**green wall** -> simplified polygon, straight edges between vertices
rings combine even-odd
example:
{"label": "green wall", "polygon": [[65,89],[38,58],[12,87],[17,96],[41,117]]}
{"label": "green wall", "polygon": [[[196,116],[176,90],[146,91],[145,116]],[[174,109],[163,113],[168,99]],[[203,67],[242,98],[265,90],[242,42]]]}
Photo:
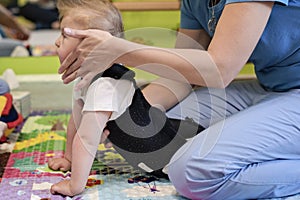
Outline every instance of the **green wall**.
{"label": "green wall", "polygon": [[[122,16],[124,22],[125,34],[126,39],[137,42],[140,42],[147,45],[151,45],[170,48],[174,46],[175,41],[176,37],[176,31],[179,27],[180,15],[180,11],[137,11],[133,12],[123,11]],[[21,57],[17,58],[7,57],[0,57],[0,74],[2,74],[4,70],[8,68],[12,68],[17,75],[30,74],[56,74],[59,67],[59,59],[55,56],[45,56],[41,57]],[[151,79],[155,76],[137,70],[138,77],[147,79]],[[253,65],[248,65],[242,70],[241,74],[253,74]],[[127,1],[125,0],[117,0],[120,1]]]}

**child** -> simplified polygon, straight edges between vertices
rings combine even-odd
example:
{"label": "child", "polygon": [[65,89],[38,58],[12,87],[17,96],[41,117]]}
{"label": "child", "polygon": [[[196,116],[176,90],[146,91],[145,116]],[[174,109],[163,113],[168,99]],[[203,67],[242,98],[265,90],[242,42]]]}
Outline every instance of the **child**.
{"label": "child", "polygon": [[[197,126],[191,126],[193,131],[188,131],[189,135],[183,136],[176,132],[184,132],[178,122],[174,122],[175,126],[166,118],[164,113],[158,109],[151,106],[146,100],[137,86],[134,80],[134,72],[119,64],[114,64],[111,68],[97,75],[90,84],[89,86],[79,91],[73,91],[74,102],[72,113],[67,130],[67,136],[66,151],[63,158],[55,158],[49,161],[49,167],[54,170],[61,170],[66,171],[72,169],[71,180],[64,180],[51,186],[51,193],[59,193],[64,195],[73,196],[80,193],[84,190],[95,155],[100,141],[102,132],[106,128],[110,131],[109,138],[118,152],[132,165],[148,172],[152,172],[165,166],[168,162],[176,150],[186,142],[185,138],[194,136],[199,131]],[[84,29],[99,29],[108,31],[113,35],[121,37],[123,29],[120,13],[109,1],[91,0],[83,0],[79,2],[74,0],[60,0],[56,3],[60,13],[61,29],[67,28]],[[79,44],[80,39],[66,37],[63,32],[56,42],[57,50],[61,63],[66,57]]]}

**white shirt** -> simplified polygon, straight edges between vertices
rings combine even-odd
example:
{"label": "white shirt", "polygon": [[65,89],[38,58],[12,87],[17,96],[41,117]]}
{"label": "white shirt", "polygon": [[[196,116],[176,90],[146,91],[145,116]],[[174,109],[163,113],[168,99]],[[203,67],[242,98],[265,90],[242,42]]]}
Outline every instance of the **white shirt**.
{"label": "white shirt", "polygon": [[[82,112],[87,111],[111,111],[112,114],[109,120],[113,120],[119,117],[128,108],[132,101],[135,90],[134,86],[132,81],[121,79],[116,80],[112,78],[106,77],[101,77],[96,80],[89,86],[78,91],[73,90],[73,99],[77,100],[81,99],[84,104]],[[75,86],[79,82],[80,78],[75,80]]]}

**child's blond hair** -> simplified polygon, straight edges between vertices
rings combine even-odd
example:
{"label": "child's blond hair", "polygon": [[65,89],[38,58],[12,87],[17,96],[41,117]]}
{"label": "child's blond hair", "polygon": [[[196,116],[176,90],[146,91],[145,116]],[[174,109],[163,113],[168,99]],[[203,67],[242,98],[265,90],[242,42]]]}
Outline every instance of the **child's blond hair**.
{"label": "child's blond hair", "polygon": [[119,11],[110,1],[106,0],[57,0],[57,7],[60,13],[59,17],[61,21],[64,16],[68,14],[73,15],[77,13],[68,13],[73,12],[77,10],[81,10],[88,11],[89,13],[86,23],[87,23],[87,28],[92,29],[98,29],[110,32],[113,35],[119,37],[123,37],[123,32],[124,30],[121,15]]}

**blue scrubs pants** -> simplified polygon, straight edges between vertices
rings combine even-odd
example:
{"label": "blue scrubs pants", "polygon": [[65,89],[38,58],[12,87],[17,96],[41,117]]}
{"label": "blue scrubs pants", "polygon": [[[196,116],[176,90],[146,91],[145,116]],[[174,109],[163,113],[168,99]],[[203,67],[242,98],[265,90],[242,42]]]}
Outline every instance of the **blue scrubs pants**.
{"label": "blue scrubs pants", "polygon": [[281,197],[300,193],[300,89],[295,89],[285,92],[275,92],[267,91],[255,80],[234,82],[225,89],[213,89],[201,88],[197,90],[168,112],[168,116],[174,118],[181,118],[190,117],[203,126],[207,128],[189,141],[176,152],[167,167],[170,179],[179,193],[191,199],[213,199],[217,200],[224,199],[249,199]]}

